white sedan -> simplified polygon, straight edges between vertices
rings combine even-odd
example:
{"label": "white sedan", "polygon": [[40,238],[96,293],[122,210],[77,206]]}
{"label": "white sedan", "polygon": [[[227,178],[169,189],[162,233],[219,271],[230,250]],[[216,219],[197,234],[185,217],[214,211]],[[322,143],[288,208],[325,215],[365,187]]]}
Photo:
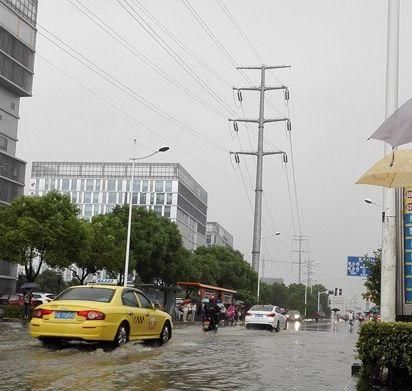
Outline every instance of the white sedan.
{"label": "white sedan", "polygon": [[277,333],[282,328],[287,329],[287,317],[281,313],[281,308],[277,306],[271,305],[253,305],[247,312],[245,318],[245,324],[246,328],[250,328],[253,326],[259,326],[269,328],[272,332],[274,329]]}

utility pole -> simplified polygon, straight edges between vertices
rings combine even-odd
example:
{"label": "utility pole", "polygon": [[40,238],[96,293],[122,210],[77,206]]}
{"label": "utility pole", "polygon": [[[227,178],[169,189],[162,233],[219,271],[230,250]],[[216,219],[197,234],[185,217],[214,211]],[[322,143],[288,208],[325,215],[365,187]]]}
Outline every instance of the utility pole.
{"label": "utility pole", "polygon": [[[390,189],[384,188],[383,193],[383,210],[385,213],[385,218],[383,223],[382,242],[381,275],[381,317],[382,321],[391,322],[395,321],[396,315],[396,277],[397,255],[397,219],[399,222],[399,211],[397,217],[396,198],[396,194],[395,189]],[[388,0],[387,52],[386,85],[385,118],[388,118],[398,107],[399,61],[399,0]],[[386,156],[390,151],[390,145],[385,142],[384,153]]]}
{"label": "utility pole", "polygon": [[254,215],[253,238],[252,261],[252,266],[255,271],[259,270],[260,257],[261,239],[262,204],[262,196],[263,190],[262,186],[263,172],[263,157],[267,155],[282,154],[285,160],[286,153],[282,151],[264,151],[263,145],[264,137],[264,124],[274,122],[286,121],[290,130],[290,119],[285,117],[281,118],[267,119],[264,118],[264,112],[265,92],[269,90],[285,90],[285,100],[289,97],[288,89],[285,85],[279,86],[265,86],[265,74],[266,70],[286,68],[291,67],[286,65],[276,66],[269,66],[264,65],[260,66],[238,67],[236,69],[251,70],[261,70],[261,79],[260,86],[254,87],[248,87],[232,88],[240,93],[244,90],[255,91],[260,91],[260,98],[259,119],[228,119],[234,123],[241,122],[258,123],[258,150],[255,152],[251,151],[249,152],[241,151],[229,153],[236,155],[237,159],[239,154],[257,156],[256,182],[255,193],[255,208]]}
{"label": "utility pole", "polygon": [[298,243],[298,250],[292,251],[298,253],[298,283],[300,284],[302,281],[302,253],[307,253],[307,250],[303,250],[303,245],[302,247],[303,242],[307,242],[308,235],[296,235],[293,240]]}

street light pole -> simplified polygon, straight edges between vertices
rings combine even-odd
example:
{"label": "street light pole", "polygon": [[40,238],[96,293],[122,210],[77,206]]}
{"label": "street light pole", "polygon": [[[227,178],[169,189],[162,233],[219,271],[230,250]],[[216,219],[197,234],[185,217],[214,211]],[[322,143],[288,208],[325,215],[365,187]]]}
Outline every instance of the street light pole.
{"label": "street light pole", "polygon": [[[131,179],[129,189],[129,205],[128,222],[127,231],[126,252],[125,259],[124,282],[124,287],[127,287],[128,277],[129,264],[130,254],[130,243],[131,229],[132,207],[133,191],[134,183],[135,161],[138,160],[142,160],[150,157],[160,152],[165,152],[169,150],[169,147],[162,147],[148,155],[141,157],[135,158],[137,157],[129,158],[132,162],[132,168]],[[135,141],[136,144],[136,140]]]}

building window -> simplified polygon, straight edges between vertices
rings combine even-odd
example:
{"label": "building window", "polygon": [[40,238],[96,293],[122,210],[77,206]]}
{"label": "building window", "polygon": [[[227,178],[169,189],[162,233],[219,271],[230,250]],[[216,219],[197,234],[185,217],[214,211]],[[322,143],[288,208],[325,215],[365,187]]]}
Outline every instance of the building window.
{"label": "building window", "polygon": [[172,181],[165,181],[165,192],[172,192]]}
{"label": "building window", "polygon": [[84,192],[84,198],[83,203],[88,204],[92,203],[91,202],[91,192]]}
{"label": "building window", "polygon": [[93,204],[98,204],[99,202],[99,192],[94,192],[93,195]]}
{"label": "building window", "polygon": [[154,212],[159,215],[161,216],[162,214],[162,206],[160,206],[156,205],[155,207],[154,205]]}
{"label": "building window", "polygon": [[170,218],[171,208],[170,206],[165,206],[164,209],[164,217]]}
{"label": "building window", "polygon": [[94,185],[94,180],[90,179],[89,178],[86,182],[86,191],[93,191]]}
{"label": "building window", "polygon": [[133,191],[135,192],[139,192],[140,190],[140,180],[134,180],[133,183]]}
{"label": "building window", "polygon": [[76,191],[77,189],[77,181],[76,179],[72,179],[71,182],[71,188],[69,188],[73,191]]}
{"label": "building window", "polygon": [[138,193],[133,193],[132,198],[132,204],[137,205],[138,203]]}
{"label": "building window", "polygon": [[62,190],[64,191],[68,191],[70,188],[70,179],[68,179],[64,178],[63,180],[62,178]]}
{"label": "building window", "polygon": [[71,200],[73,203],[77,203],[78,201],[78,193],[76,192],[72,192],[71,195]]}
{"label": "building window", "polygon": [[96,180],[95,189],[97,191],[98,191],[102,190],[101,185],[101,180]]}
{"label": "building window", "polygon": [[162,180],[156,180],[155,183],[155,192],[160,193],[164,191],[164,181]]}
{"label": "building window", "polygon": [[161,205],[165,204],[164,203],[165,198],[165,194],[163,193],[157,193],[156,196],[156,204]]}
{"label": "building window", "polygon": [[150,204],[153,205],[154,203],[155,197],[155,193],[150,193]]}
{"label": "building window", "polygon": [[206,235],[206,242],[207,244],[211,244],[211,235]]}
{"label": "building window", "polygon": [[117,195],[117,193],[115,192],[109,192],[108,195],[108,203],[111,204],[116,204],[117,200],[116,201]]}
{"label": "building window", "polygon": [[147,192],[148,190],[148,182],[147,180],[143,180],[142,183],[142,187],[141,191],[143,192]]}
{"label": "building window", "polygon": [[107,183],[108,187],[107,188],[108,191],[116,191],[116,180],[114,179],[109,179]]}
{"label": "building window", "polygon": [[92,215],[92,205],[85,205],[84,212],[84,217],[90,218]]}
{"label": "building window", "polygon": [[146,201],[147,193],[140,193],[140,205],[145,205],[146,203]]}
{"label": "building window", "polygon": [[6,137],[0,136],[0,150],[7,151],[8,143],[8,139]]}

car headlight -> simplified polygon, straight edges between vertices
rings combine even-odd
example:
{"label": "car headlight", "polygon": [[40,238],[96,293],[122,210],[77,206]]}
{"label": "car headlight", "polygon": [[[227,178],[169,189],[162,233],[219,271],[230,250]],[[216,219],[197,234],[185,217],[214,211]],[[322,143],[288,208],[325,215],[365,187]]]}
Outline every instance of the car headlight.
{"label": "car headlight", "polygon": [[294,317],[296,319],[300,318],[299,317],[299,315],[295,314]]}

